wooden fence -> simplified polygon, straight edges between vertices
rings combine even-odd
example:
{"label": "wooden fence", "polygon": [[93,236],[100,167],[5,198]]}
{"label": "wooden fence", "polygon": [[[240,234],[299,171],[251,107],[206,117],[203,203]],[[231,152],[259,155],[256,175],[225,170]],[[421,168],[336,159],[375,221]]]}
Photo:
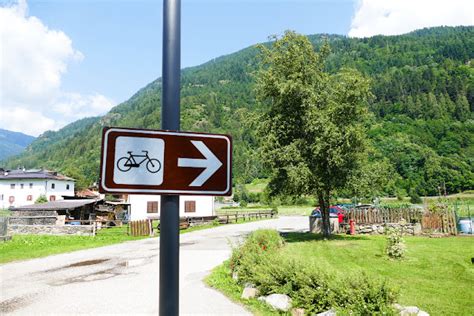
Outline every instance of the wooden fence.
{"label": "wooden fence", "polygon": [[448,234],[457,235],[458,232],[457,229],[456,213],[452,210],[446,210],[441,212],[430,212],[428,211],[424,213],[422,218],[421,225],[423,230],[426,231],[438,232]]}
{"label": "wooden fence", "polygon": [[244,221],[249,221],[252,219],[256,219],[273,218],[276,214],[277,213],[271,210],[264,210],[266,211],[246,212],[241,212],[225,213],[218,215],[219,221],[220,223],[224,223],[227,224],[233,222],[237,223],[240,219]]}
{"label": "wooden fence", "polygon": [[143,220],[131,221],[129,223],[130,230],[130,234],[133,236],[149,236],[153,233],[152,226],[152,221],[147,219]]}
{"label": "wooden fence", "polygon": [[382,208],[358,208],[351,209],[346,213],[345,222],[347,223],[351,220],[355,221],[356,224],[377,224],[398,223],[402,221],[409,223],[420,223],[421,227],[424,232],[435,232],[457,235],[456,212],[453,210],[446,209],[441,211],[435,212],[426,211],[422,209],[404,208]]}
{"label": "wooden fence", "polygon": [[419,209],[403,208],[355,208],[349,210],[346,217],[347,221],[352,220],[359,224],[374,224],[393,223],[397,223],[403,220],[409,223],[421,222],[421,218],[424,211]]}

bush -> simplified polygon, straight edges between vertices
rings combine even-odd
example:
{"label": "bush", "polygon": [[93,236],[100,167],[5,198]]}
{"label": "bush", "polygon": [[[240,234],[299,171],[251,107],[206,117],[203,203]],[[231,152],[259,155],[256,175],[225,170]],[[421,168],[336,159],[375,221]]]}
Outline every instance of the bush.
{"label": "bush", "polygon": [[415,192],[412,192],[410,195],[410,203],[415,204],[421,204],[423,202],[419,195]]}
{"label": "bush", "polygon": [[402,232],[400,228],[392,228],[387,231],[387,243],[386,252],[387,254],[390,258],[399,259],[403,258],[405,253],[406,247],[404,240],[402,237]]}
{"label": "bush", "polygon": [[264,260],[263,254],[271,252],[272,253],[283,245],[283,240],[276,230],[260,229],[250,234],[244,243],[238,247],[234,247],[230,260],[230,266],[231,270],[239,275],[239,281],[242,283],[253,282],[253,270],[257,264]]}
{"label": "bush", "polygon": [[46,196],[44,195],[40,195],[36,200],[34,203],[37,204],[44,203],[48,202],[48,200]]}
{"label": "bush", "polygon": [[383,313],[388,316],[393,312],[391,306],[396,297],[396,293],[384,282],[364,276],[342,276],[334,272],[329,273],[316,266],[306,262],[289,259],[282,255],[279,250],[283,245],[283,240],[275,230],[259,230],[249,235],[244,244],[233,250],[230,265],[233,272],[237,272],[240,284],[251,283],[257,287],[261,295],[268,295],[273,293],[286,294],[292,298],[293,306],[303,308],[309,315],[335,308],[350,314],[363,315],[370,315]]}

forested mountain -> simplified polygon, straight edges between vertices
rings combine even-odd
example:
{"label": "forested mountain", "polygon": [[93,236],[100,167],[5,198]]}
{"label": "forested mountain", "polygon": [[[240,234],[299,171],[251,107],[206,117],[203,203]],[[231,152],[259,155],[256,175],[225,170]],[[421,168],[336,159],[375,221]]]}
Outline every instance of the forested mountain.
{"label": "forested mountain", "polygon": [[20,154],[29,144],[35,140],[35,137],[24,134],[23,133],[10,131],[0,128],[0,160],[2,160],[12,156]]}
{"label": "forested mountain", "polygon": [[[335,35],[314,35],[308,36],[317,51],[325,40],[329,42],[332,51],[326,65],[328,71],[334,72],[344,67],[354,68],[371,78],[373,97],[369,106],[373,116],[368,132],[376,150],[373,159],[386,159],[393,167],[393,184],[382,191],[387,194],[416,192],[421,195],[438,193],[438,186],[445,184],[448,193],[474,188],[474,123],[473,119],[474,103],[474,27],[438,27],[425,29],[398,36],[380,36],[358,39]],[[221,132],[231,134],[234,139],[234,181],[242,183],[266,175],[258,157],[258,140],[255,135],[255,117],[265,106],[256,103],[254,93],[254,74],[258,66],[258,48],[251,47],[230,55],[217,58],[197,67],[187,68],[182,71],[181,129],[187,131]],[[59,170],[79,180],[79,184],[83,185],[97,180],[99,167],[101,128],[105,126],[121,126],[160,129],[161,78],[139,91],[127,101],[117,106],[103,117],[86,119],[73,123],[57,132],[47,132],[40,137],[20,156],[7,162],[9,166],[44,167]]]}

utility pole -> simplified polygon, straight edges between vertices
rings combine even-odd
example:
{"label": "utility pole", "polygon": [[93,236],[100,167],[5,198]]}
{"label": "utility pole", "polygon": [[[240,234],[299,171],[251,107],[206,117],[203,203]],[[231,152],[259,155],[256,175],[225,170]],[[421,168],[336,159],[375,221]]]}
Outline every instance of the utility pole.
{"label": "utility pole", "polygon": [[[160,217],[160,268],[159,299],[159,312],[160,316],[178,316],[179,312],[179,195],[161,195],[162,210]],[[164,0],[163,13],[163,54],[162,77],[162,129],[166,130],[179,131],[180,127],[180,22],[181,0]]]}

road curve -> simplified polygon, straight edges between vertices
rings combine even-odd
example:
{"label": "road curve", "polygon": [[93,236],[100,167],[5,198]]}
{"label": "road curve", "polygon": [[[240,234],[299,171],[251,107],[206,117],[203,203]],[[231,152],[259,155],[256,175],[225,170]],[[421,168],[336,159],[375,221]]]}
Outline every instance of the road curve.
{"label": "road curve", "polygon": [[[1,265],[0,270],[0,314],[5,315],[158,315],[159,249],[159,238],[143,240],[127,242],[120,244]],[[274,228],[282,230],[308,230],[308,217],[282,217],[277,219],[241,224],[220,226],[215,228],[183,234],[180,239],[180,315],[252,315],[241,306],[232,302],[219,292],[206,286],[202,281],[210,270],[228,258],[230,254],[230,242],[234,243],[250,232],[259,228]]]}

